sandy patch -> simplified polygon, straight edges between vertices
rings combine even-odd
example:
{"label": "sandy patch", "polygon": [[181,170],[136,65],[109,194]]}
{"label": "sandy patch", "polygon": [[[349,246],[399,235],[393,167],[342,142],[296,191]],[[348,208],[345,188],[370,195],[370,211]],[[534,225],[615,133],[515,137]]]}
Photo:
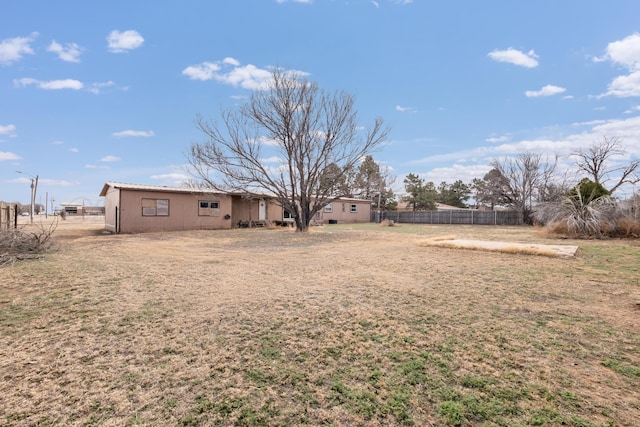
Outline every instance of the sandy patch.
{"label": "sandy patch", "polygon": [[433,238],[420,243],[425,246],[432,246],[454,248],[480,250],[533,255],[570,257],[574,257],[579,247],[574,245],[556,245],[529,243],[520,243],[493,241],[460,239],[447,236],[448,237]]}

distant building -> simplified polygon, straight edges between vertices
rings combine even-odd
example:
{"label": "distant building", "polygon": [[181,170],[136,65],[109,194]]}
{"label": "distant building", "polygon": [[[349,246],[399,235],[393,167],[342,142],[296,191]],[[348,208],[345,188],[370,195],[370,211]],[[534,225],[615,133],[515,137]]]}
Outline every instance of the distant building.
{"label": "distant building", "polygon": [[67,215],[75,216],[78,215],[105,215],[105,206],[86,206],[82,203],[60,203],[61,208],[60,212],[64,212],[66,216]]}

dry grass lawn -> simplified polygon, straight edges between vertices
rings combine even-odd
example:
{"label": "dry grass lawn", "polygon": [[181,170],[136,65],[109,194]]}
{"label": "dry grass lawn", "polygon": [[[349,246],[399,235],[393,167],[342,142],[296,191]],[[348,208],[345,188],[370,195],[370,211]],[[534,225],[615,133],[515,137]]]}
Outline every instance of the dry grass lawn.
{"label": "dry grass lawn", "polygon": [[[60,249],[40,260],[20,262],[0,270],[0,426],[101,426],[292,425],[543,426],[640,426],[640,241],[560,241],[541,238],[535,229],[522,227],[417,226],[381,227],[374,224],[317,227],[304,236],[285,229],[267,229],[111,235],[101,233],[101,218],[71,218],[60,223],[55,233]],[[569,258],[424,246],[421,242],[442,235],[474,240],[579,245],[577,256]]]}

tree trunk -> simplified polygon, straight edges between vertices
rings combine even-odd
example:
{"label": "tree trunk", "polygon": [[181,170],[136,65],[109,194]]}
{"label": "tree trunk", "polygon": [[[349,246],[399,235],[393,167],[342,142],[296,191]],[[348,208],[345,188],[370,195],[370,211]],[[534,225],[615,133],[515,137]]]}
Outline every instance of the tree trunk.
{"label": "tree trunk", "polygon": [[306,232],[309,230],[310,218],[309,216],[310,210],[308,203],[301,203],[298,214],[296,218],[296,232]]}

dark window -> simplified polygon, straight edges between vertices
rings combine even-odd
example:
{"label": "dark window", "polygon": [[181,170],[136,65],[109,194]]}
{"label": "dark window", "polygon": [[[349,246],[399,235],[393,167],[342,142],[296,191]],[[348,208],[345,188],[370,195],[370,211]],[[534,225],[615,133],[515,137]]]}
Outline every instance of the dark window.
{"label": "dark window", "polygon": [[198,216],[220,216],[220,201],[204,201],[199,201],[199,205]]}

